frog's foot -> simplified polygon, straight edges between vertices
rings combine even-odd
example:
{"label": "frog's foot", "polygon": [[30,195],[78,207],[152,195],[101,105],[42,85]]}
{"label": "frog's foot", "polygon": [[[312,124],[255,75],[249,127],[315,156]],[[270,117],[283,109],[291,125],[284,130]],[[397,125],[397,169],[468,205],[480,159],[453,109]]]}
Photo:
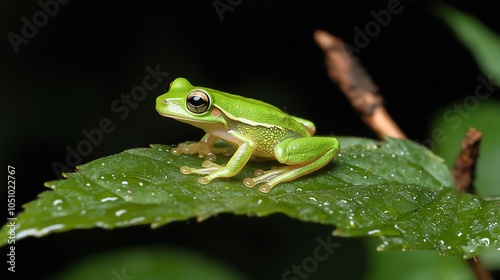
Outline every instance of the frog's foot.
{"label": "frog's foot", "polygon": [[259,169],[255,170],[254,175],[257,177],[251,178],[244,178],[243,183],[247,188],[252,188],[259,183],[266,182],[266,183],[259,186],[259,190],[263,193],[269,193],[270,191],[278,182],[271,185],[270,182],[275,178],[296,168],[296,166],[285,166],[281,167],[274,167],[270,170],[266,171]]}
{"label": "frog's foot", "polygon": [[199,158],[203,158],[212,162],[216,160],[216,155],[211,151],[210,147],[207,143],[201,142],[189,143],[191,142],[185,142],[178,144],[178,146],[174,148],[171,149],[171,152],[175,155],[187,154],[191,155],[197,153],[198,153]]}
{"label": "frog's foot", "polygon": [[[224,165],[220,165],[212,162],[209,160],[205,160],[202,164],[202,168],[193,168],[186,166],[181,166],[180,171],[184,174],[198,174],[207,175],[212,173],[224,167]],[[201,184],[207,184],[211,181],[208,177],[204,176],[206,177],[200,177],[197,181]]]}
{"label": "frog's foot", "polygon": [[215,147],[211,146],[207,143],[203,142],[183,142],[176,147],[171,149],[171,152],[175,155],[188,154],[192,155],[193,154],[198,153],[199,158],[203,158],[210,161],[214,162],[216,159],[216,154],[221,154],[226,156],[230,156],[234,153],[234,149],[230,147]]}

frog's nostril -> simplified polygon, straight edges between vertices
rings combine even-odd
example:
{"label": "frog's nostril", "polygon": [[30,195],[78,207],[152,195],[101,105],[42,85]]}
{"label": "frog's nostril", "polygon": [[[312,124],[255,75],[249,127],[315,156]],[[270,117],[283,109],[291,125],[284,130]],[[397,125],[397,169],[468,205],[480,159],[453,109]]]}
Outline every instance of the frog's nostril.
{"label": "frog's nostril", "polygon": [[168,104],[168,100],[166,99],[165,99],[161,102],[164,104]]}

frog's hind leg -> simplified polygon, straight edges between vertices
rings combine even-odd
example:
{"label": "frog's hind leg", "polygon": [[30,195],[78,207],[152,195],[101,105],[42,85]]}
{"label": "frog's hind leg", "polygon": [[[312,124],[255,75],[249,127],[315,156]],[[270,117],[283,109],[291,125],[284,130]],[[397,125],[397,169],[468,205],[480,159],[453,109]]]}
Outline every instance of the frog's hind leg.
{"label": "frog's hind leg", "polygon": [[248,178],[244,180],[244,184],[248,187],[252,187],[256,184],[267,181],[267,183],[260,185],[259,190],[264,193],[269,193],[271,189],[279,183],[293,180],[317,170],[329,163],[332,159],[336,157],[339,151],[339,143],[337,139],[330,137],[308,137],[304,138],[298,138],[288,139],[278,144],[275,150],[275,155],[278,161],[287,165],[277,169],[267,171],[252,179]]}

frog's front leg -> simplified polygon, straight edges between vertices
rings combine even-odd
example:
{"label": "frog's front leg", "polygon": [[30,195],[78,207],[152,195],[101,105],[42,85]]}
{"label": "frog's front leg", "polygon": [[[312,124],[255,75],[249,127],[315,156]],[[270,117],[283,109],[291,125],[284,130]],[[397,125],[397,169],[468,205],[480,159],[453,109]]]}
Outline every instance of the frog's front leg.
{"label": "frog's front leg", "polygon": [[337,156],[340,150],[340,145],[337,139],[332,137],[304,137],[300,138],[295,138],[287,139],[279,143],[275,148],[275,157],[280,163],[287,164],[285,166],[267,171],[258,170],[256,178],[247,178],[242,182],[248,187],[253,187],[257,184],[263,182],[267,182],[259,187],[259,190],[264,193],[269,193],[272,188],[279,183],[293,180],[317,170],[328,164],[331,160]]}
{"label": "frog's front leg", "polygon": [[185,166],[181,167],[181,172],[185,174],[191,174],[191,173],[207,175],[198,179],[198,182],[202,184],[207,184],[215,178],[227,178],[236,175],[245,165],[250,159],[253,153],[256,148],[256,144],[252,140],[237,132],[231,131],[222,133],[220,138],[224,140],[238,145],[237,149],[226,165],[219,165],[205,160],[202,164],[202,168],[198,169]]}
{"label": "frog's front leg", "polygon": [[222,154],[228,156],[232,155],[234,153],[234,149],[230,147],[213,147],[218,137],[210,134],[206,134],[199,142],[192,143],[188,142],[184,142],[179,144],[176,148],[171,149],[171,152],[176,155],[187,154],[193,154],[198,153],[199,158],[203,158],[212,162],[216,161],[216,154]]}

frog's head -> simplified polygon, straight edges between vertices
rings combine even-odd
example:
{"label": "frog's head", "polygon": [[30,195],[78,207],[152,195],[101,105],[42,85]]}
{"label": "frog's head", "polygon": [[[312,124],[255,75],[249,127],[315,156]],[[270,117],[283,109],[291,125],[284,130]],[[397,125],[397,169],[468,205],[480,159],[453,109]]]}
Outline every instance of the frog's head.
{"label": "frog's head", "polygon": [[160,115],[167,117],[173,118],[179,121],[185,122],[204,129],[207,125],[211,124],[224,122],[223,118],[219,118],[219,110],[211,110],[213,102],[211,90],[206,88],[193,86],[187,79],[181,78],[176,78],[170,85],[170,89],[164,94],[159,96],[156,100],[156,109]]}

